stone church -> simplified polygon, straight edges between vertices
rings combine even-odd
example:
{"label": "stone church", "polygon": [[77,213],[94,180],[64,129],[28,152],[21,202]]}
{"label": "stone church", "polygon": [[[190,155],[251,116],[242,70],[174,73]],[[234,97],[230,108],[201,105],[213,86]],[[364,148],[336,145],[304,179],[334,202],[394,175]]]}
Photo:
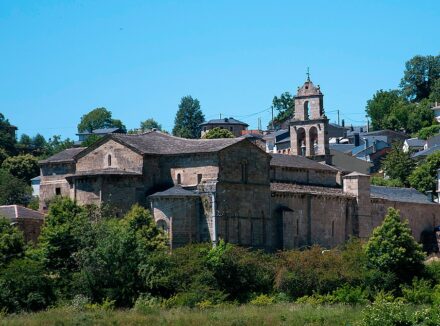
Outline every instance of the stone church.
{"label": "stone church", "polygon": [[51,198],[58,195],[67,196],[81,204],[109,202],[124,213],[136,202],[151,209],[156,223],[168,234],[171,248],[194,242],[209,241],[215,243],[220,239],[236,244],[268,250],[299,248],[317,244],[330,248],[344,242],[352,236],[367,237],[382,221],[389,206],[399,209],[403,220],[407,218],[417,241],[428,243],[440,221],[440,206],[428,200],[426,196],[413,189],[371,186],[370,176],[353,171],[344,171],[332,165],[327,130],[329,122],[324,113],[323,96],[319,88],[308,79],[297,93],[295,101],[295,116],[290,123],[292,155],[269,154],[246,138],[201,140],[183,139],[156,131],[136,135],[110,134],[89,147],[68,149],[41,162],[40,210],[45,211]]}

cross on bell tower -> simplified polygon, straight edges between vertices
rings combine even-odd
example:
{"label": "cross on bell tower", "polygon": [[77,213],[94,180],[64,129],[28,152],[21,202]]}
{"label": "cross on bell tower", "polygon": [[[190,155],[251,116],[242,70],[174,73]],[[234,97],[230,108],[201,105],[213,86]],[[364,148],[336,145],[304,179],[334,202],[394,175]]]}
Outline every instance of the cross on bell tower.
{"label": "cross on bell tower", "polygon": [[295,155],[300,155],[320,161],[324,161],[331,164],[331,158],[329,148],[328,125],[329,121],[324,113],[323,102],[323,95],[319,86],[315,86],[310,79],[310,71],[307,66],[306,80],[303,86],[298,88],[295,98],[295,112],[294,117],[290,123],[291,153]]}

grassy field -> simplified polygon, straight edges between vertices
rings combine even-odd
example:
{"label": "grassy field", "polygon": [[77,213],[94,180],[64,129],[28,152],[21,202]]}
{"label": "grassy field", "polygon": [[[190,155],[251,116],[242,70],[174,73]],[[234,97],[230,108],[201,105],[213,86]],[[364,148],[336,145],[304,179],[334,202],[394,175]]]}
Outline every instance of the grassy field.
{"label": "grassy field", "polygon": [[205,310],[180,308],[176,309],[157,309],[144,314],[130,310],[122,310],[106,311],[102,310],[78,312],[67,308],[57,308],[37,313],[3,316],[0,325],[132,325],[254,325],[348,325],[353,325],[361,319],[361,307],[354,307],[341,305],[323,306],[316,306],[293,304],[277,304],[268,306],[255,306],[249,305],[211,308]]}

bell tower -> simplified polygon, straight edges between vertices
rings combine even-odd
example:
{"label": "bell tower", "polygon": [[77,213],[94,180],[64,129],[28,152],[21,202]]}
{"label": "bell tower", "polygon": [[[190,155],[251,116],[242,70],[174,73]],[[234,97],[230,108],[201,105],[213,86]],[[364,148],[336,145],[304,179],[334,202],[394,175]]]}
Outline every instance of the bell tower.
{"label": "bell tower", "polygon": [[319,86],[315,86],[311,80],[309,72],[307,72],[307,79],[302,87],[299,87],[295,98],[295,112],[294,117],[290,123],[291,154],[296,155],[301,155],[319,161],[324,161],[331,165],[331,158],[329,148],[328,125],[329,121],[324,113],[323,100],[323,95]]}

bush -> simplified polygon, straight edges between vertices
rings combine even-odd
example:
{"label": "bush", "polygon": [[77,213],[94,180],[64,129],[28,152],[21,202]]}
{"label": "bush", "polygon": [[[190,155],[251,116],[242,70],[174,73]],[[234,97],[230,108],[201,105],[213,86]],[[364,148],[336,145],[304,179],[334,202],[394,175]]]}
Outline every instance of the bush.
{"label": "bush", "polygon": [[1,271],[0,278],[0,307],[10,313],[21,311],[35,311],[45,308],[54,302],[55,298],[51,281],[46,275],[42,265],[35,261],[25,258],[21,259],[16,259],[12,261]]}
{"label": "bush", "polygon": [[269,305],[275,303],[275,298],[269,296],[264,294],[261,294],[250,301],[250,304],[255,305],[261,306],[265,305]]}
{"label": "bush", "polygon": [[343,251],[335,249],[328,251],[324,251],[320,246],[314,246],[309,250],[302,251],[296,250],[284,252],[278,255],[278,263],[275,280],[275,289],[282,292],[286,293],[293,298],[298,298],[306,295],[319,294],[328,294],[341,287],[347,284],[354,286],[360,285],[363,281],[365,274],[365,267],[362,247],[360,242],[353,241],[346,246]]}
{"label": "bush", "polygon": [[414,278],[411,286],[405,285],[401,285],[403,297],[406,302],[417,304],[431,304],[433,299],[432,297],[433,293],[432,287],[430,281],[422,279]]}
{"label": "bush", "polygon": [[407,326],[413,325],[412,320],[412,314],[408,310],[405,304],[401,302],[395,302],[381,301],[381,300],[367,306],[362,313],[363,315],[362,321],[362,325],[369,326],[393,326],[398,325],[402,326],[409,325]]}
{"label": "bush", "polygon": [[134,305],[133,309],[138,312],[145,314],[150,314],[154,311],[161,306],[162,303],[160,299],[154,297],[147,293],[148,294],[143,294],[138,297]]}
{"label": "bush", "polygon": [[364,304],[368,302],[368,296],[367,292],[360,287],[353,287],[346,285],[340,288],[339,288],[332,293],[334,303],[344,303],[353,305],[358,304]]}

